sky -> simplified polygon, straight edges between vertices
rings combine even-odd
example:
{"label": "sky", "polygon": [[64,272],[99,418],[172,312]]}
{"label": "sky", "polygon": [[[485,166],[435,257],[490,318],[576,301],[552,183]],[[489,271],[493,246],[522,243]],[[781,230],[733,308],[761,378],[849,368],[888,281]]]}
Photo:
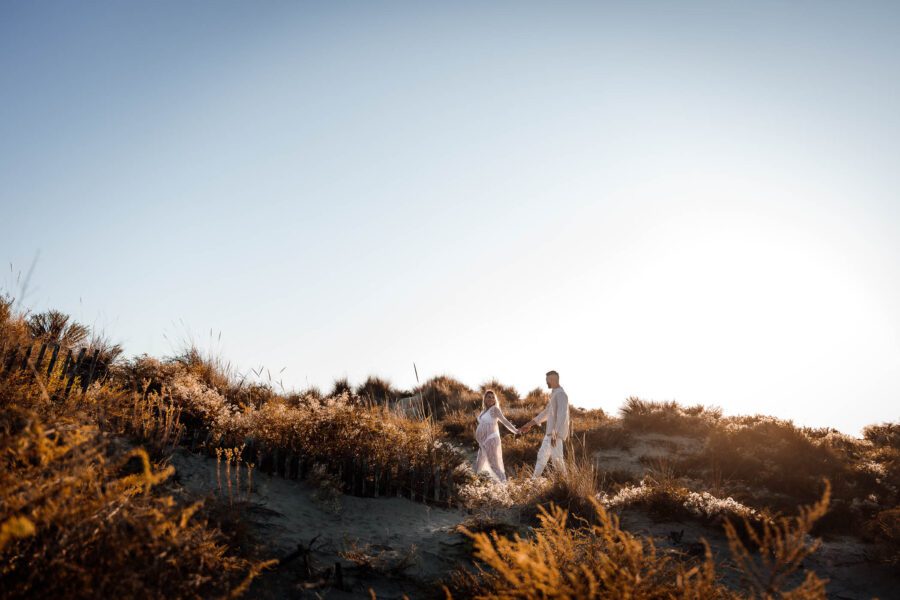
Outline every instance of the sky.
{"label": "sky", "polygon": [[727,414],[764,414],[857,434],[865,424],[900,419],[900,6],[895,2],[629,2],[625,3],[433,2],[4,2],[0,3],[0,286],[32,311],[59,309],[109,335],[131,354],[173,355],[188,338],[245,372],[263,367],[286,388],[322,387],[343,376],[356,385],[374,373],[408,389],[431,375],[448,374],[474,387],[492,377],[525,391],[544,385],[544,372],[556,368],[573,405],[616,412],[627,396],[718,406]]}

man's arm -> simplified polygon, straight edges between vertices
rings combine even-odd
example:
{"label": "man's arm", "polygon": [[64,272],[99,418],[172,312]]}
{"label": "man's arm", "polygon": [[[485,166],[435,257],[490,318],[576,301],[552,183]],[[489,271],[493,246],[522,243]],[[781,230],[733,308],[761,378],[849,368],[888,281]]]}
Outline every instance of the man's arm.
{"label": "man's arm", "polygon": [[553,438],[561,440],[566,439],[568,431],[569,422],[568,399],[567,395],[563,392],[557,395],[556,402]]}
{"label": "man's arm", "polygon": [[549,412],[552,403],[552,399],[543,410],[530,421],[528,422],[520,428],[520,433],[526,433],[536,425],[544,422],[547,420]]}

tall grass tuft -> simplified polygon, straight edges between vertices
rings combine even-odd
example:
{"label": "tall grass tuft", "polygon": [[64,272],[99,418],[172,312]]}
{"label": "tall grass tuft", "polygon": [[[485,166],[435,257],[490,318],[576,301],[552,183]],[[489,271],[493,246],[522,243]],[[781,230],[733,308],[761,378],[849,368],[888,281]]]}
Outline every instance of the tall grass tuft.
{"label": "tall grass tuft", "polygon": [[541,507],[538,517],[539,523],[533,537],[502,536],[495,532],[461,530],[473,540],[477,565],[475,573],[459,572],[445,592],[449,599],[454,594],[473,598],[548,599],[635,598],[682,598],[686,599],[727,598],[786,597],[802,599],[824,599],[825,582],[809,571],[803,582],[791,589],[786,579],[801,567],[802,560],[815,550],[817,542],[807,540],[813,523],[824,514],[828,503],[828,488],[815,506],[801,509],[801,517],[784,520],[767,529],[758,539],[765,568],[759,568],[758,560],[742,542],[732,526],[726,530],[733,556],[745,579],[746,589],[735,591],[725,586],[720,579],[708,543],[703,542],[705,551],[702,559],[692,561],[659,551],[652,539],[635,536],[621,529],[618,519],[597,500],[593,500],[594,521],[573,517],[577,523],[571,525],[569,512],[558,506]]}

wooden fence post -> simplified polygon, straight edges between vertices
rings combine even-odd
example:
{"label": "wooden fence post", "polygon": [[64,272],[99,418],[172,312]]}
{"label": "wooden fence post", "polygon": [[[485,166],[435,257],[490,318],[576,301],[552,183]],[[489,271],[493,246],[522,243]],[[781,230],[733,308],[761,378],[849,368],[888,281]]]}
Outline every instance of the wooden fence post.
{"label": "wooden fence post", "polygon": [[34,343],[30,343],[26,349],[20,365],[18,370],[25,370],[28,365],[28,360],[32,352],[33,344]]}
{"label": "wooden fence post", "polygon": [[44,341],[41,345],[39,353],[34,365],[35,372],[37,372],[41,367],[46,350],[49,345]]}
{"label": "wooden fence post", "polygon": [[53,369],[57,361],[58,356],[60,348],[60,344],[55,344],[51,356],[48,366],[47,370],[47,374],[48,378],[52,376]]}
{"label": "wooden fence post", "polygon": [[97,362],[98,362],[100,350],[95,348],[90,364],[90,368],[86,379],[83,379],[81,383],[82,393],[86,392],[87,389],[91,382],[92,382]]}
{"label": "wooden fence post", "polygon": [[[62,369],[60,371],[59,379],[62,384],[65,380],[70,369],[72,361],[72,349],[67,349],[66,357],[65,358]],[[57,390],[61,394],[61,390]]]}
{"label": "wooden fence post", "polygon": [[18,354],[19,349],[18,345],[12,348],[12,351],[8,359],[4,365],[2,373],[4,373],[10,370],[16,359]]}
{"label": "wooden fence post", "polygon": [[86,348],[81,348],[76,359],[72,364],[64,394],[66,398],[69,396],[70,392],[79,368],[80,367],[86,352]]}

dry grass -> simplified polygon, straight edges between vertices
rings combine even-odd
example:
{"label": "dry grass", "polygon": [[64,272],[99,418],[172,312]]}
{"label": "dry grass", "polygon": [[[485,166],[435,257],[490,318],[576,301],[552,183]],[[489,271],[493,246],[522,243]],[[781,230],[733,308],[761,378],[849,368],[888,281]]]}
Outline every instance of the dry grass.
{"label": "dry grass", "polygon": [[[178,411],[168,399],[154,393],[131,393],[109,383],[92,385],[85,394],[72,394],[66,401],[52,400],[61,382],[27,370],[0,379],[0,568],[0,587],[5,598],[167,597],[172,598],[237,597],[262,570],[273,563],[247,559],[230,550],[223,532],[205,522],[203,504],[181,496],[167,483],[173,468],[156,465],[152,457],[163,455],[177,443],[181,430]],[[0,304],[0,332],[5,336],[28,335],[24,315],[13,313],[7,301]],[[147,449],[134,445],[133,441],[145,441]]]}
{"label": "dry grass", "polygon": [[180,598],[223,596],[235,592],[264,565],[230,554],[220,532],[193,517],[200,504],[185,505],[160,490],[173,469],[156,469],[142,448],[118,450],[108,437],[76,414],[49,415],[21,406],[9,385],[0,390],[0,447],[4,448],[0,478],[0,522],[4,527],[0,549],[0,584],[6,598],[78,598],[150,596]]}
{"label": "dry grass", "polygon": [[733,556],[744,576],[745,588],[736,592],[721,584],[708,544],[703,559],[692,560],[658,551],[652,540],[634,536],[620,528],[617,517],[607,511],[599,501],[593,501],[594,521],[577,519],[578,524],[571,527],[569,512],[555,505],[540,510],[538,527],[533,537],[505,537],[493,532],[467,532],[474,542],[476,558],[479,562],[475,573],[458,572],[445,590],[448,598],[454,595],[478,598],[550,598],[571,599],[594,598],[731,598],[788,597],[798,599],[825,598],[825,582],[809,571],[801,584],[791,589],[786,579],[799,569],[803,559],[815,550],[817,542],[806,541],[813,524],[827,509],[828,489],[821,500],[811,507],[802,509],[799,517],[778,522],[758,537],[759,555],[750,552],[730,525],[726,530]]}
{"label": "dry grass", "polygon": [[703,436],[722,416],[722,410],[716,407],[709,408],[698,405],[691,407],[683,407],[675,401],[663,402],[646,401],[635,397],[628,397],[620,411],[623,426],[630,431],[650,432],[674,435]]}
{"label": "dry grass", "polygon": [[520,397],[518,391],[512,386],[508,386],[494,379],[482,383],[479,387],[479,395],[481,398],[488,389],[493,390],[500,400],[501,406],[505,407],[510,406],[516,406],[520,404]]}
{"label": "dry grass", "polygon": [[[177,597],[225,595],[242,590],[241,584],[264,564],[228,549],[248,544],[240,479],[234,482],[238,493],[199,509],[169,493],[161,461],[194,427],[210,432],[208,450],[229,450],[239,458],[225,462],[227,491],[234,477],[251,476],[252,467],[239,459],[242,446],[291,451],[316,465],[317,500],[339,511],[340,482],[337,476],[349,461],[367,461],[386,475],[403,468],[436,464],[457,474],[461,497],[476,511],[493,506],[520,508],[547,538],[542,548],[562,551],[553,564],[541,564],[532,546],[497,546],[486,526],[481,533],[494,542],[493,558],[484,546],[486,574],[470,592],[505,597],[531,597],[504,587],[497,562],[518,551],[534,569],[563,568],[562,574],[515,575],[525,582],[556,586],[543,597],[608,590],[647,596],[728,595],[706,563],[688,564],[657,552],[648,541],[624,537],[606,511],[636,505],[663,519],[693,519],[715,527],[746,518],[748,526],[731,528],[732,550],[748,574],[748,596],[784,586],[783,579],[769,577],[772,570],[796,568],[787,551],[805,552],[790,532],[858,531],[877,544],[879,560],[900,565],[900,427],[892,422],[868,427],[862,441],[825,429],[808,429],[767,417],[722,417],[720,410],[628,399],[618,420],[599,410],[572,409],[573,435],[567,450],[568,472],[537,483],[528,479],[543,433],[541,427],[521,437],[504,436],[504,459],[512,481],[505,487],[475,476],[446,439],[474,445],[475,417],[484,388],[497,390],[508,419],[522,425],[546,405],[547,393],[538,387],[522,398],[515,389],[491,380],[475,391],[449,376],[435,377],[419,387],[429,418],[413,421],[389,409],[393,399],[410,395],[373,376],[354,391],[346,380],[337,381],[327,398],[315,390],[292,394],[276,393],[270,383],[253,383],[225,361],[191,347],[172,359],[160,360],[144,356],[110,365],[110,378],[63,402],[50,402],[60,383],[23,372],[0,382],[3,445],[5,468],[0,478],[0,549],[6,565],[0,573],[0,584],[38,597],[69,592],[69,585],[126,596],[138,585]],[[648,432],[690,437],[696,454],[651,462],[640,485],[596,470],[590,455],[597,450],[628,449]],[[28,341],[34,334],[8,298],[0,299],[0,345]],[[122,578],[109,577],[126,559],[109,557],[115,544],[126,549],[149,535],[154,540],[129,559],[148,562]],[[588,552],[606,552],[611,560],[633,560],[618,576],[576,558]],[[821,479],[829,480],[830,509],[826,515],[815,506],[788,521],[774,517],[821,498]],[[820,582],[813,576],[796,597],[813,597]],[[47,583],[25,569],[30,561],[51,575]],[[770,564],[748,551],[759,546],[776,562]],[[166,564],[175,553],[186,555],[184,563]],[[21,481],[35,481],[35,493],[24,489]]]}
{"label": "dry grass", "polygon": [[441,375],[430,379],[413,391],[422,395],[426,416],[438,421],[448,414],[460,410],[472,412],[480,407],[481,398],[480,394],[454,378],[445,375]]}
{"label": "dry grass", "polygon": [[372,404],[378,404],[382,405],[389,404],[394,401],[412,395],[410,391],[395,389],[389,381],[375,376],[369,376],[366,381],[355,389],[355,395],[365,402]]}

